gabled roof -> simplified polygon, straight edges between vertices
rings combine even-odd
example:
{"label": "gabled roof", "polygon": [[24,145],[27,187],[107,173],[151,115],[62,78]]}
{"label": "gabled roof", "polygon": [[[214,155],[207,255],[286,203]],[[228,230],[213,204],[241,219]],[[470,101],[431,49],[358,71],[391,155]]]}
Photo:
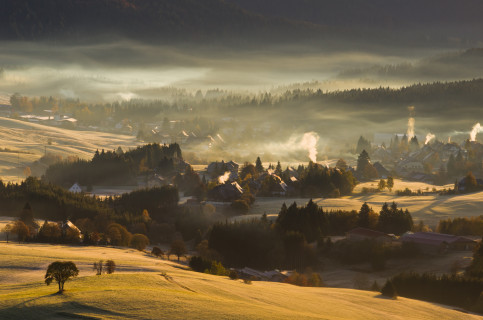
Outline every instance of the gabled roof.
{"label": "gabled roof", "polygon": [[79,187],[78,183],[74,183],[74,184],[69,190],[70,192],[77,193],[82,192],[82,190],[80,186]]}

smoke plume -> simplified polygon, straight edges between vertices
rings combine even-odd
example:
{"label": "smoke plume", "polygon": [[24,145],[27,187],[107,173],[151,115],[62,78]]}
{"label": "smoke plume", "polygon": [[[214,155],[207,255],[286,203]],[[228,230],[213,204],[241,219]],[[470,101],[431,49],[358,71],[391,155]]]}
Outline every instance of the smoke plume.
{"label": "smoke plume", "polygon": [[317,145],[319,138],[318,134],[314,132],[308,132],[303,135],[301,142],[301,146],[308,151],[308,155],[311,161],[315,163],[318,151],[317,153]]}
{"label": "smoke plume", "polygon": [[470,141],[476,141],[476,135],[481,131],[481,127],[480,123],[478,123],[474,125],[470,133]]}
{"label": "smoke plume", "polygon": [[220,184],[224,184],[228,180],[230,176],[230,172],[228,171],[224,173],[224,175],[218,177],[218,181]]}
{"label": "smoke plume", "polygon": [[415,134],[414,129],[415,125],[414,112],[415,108],[414,106],[410,106],[408,107],[409,115],[408,123],[407,136],[409,142],[412,138],[413,138]]}
{"label": "smoke plume", "polygon": [[431,133],[429,133],[426,135],[426,139],[424,144],[426,145],[427,144],[436,137],[435,136],[435,135]]}

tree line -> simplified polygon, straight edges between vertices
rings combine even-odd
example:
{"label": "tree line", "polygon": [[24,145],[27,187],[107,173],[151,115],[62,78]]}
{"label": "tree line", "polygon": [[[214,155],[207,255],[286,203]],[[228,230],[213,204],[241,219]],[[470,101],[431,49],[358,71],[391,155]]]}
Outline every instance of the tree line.
{"label": "tree line", "polygon": [[208,241],[209,248],[221,256],[222,262],[231,267],[250,267],[263,269],[274,268],[295,268],[301,270],[307,266],[317,266],[317,253],[310,243],[317,242],[321,251],[325,250],[332,245],[325,240],[328,235],[343,234],[358,226],[377,229],[386,232],[401,234],[412,229],[412,219],[410,213],[406,210],[398,209],[394,202],[391,206],[384,204],[379,214],[375,213],[367,204],[363,204],[360,211],[325,211],[316,205],[312,200],[304,206],[298,207],[295,203],[289,206],[283,205],[275,222],[271,224],[265,216],[260,220],[253,220],[230,223],[215,223],[209,232]]}
{"label": "tree line", "polygon": [[[141,146],[125,152],[120,148],[114,151],[101,151],[97,150],[91,160],[86,160],[76,159],[72,161],[66,160],[52,164],[47,169],[45,175],[45,179],[52,183],[66,187],[69,187],[76,182],[82,185],[91,186],[96,184],[113,185],[123,185],[136,184],[136,176],[140,174],[151,172],[158,168],[166,174],[170,175],[174,175],[182,160],[181,150],[178,144],[162,145],[155,143]],[[179,169],[184,170],[184,165]]]}

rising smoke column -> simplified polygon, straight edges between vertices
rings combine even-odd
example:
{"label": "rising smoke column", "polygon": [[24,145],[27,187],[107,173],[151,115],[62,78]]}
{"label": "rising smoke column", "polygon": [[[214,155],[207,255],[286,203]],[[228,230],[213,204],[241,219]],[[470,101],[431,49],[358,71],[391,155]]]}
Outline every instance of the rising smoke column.
{"label": "rising smoke column", "polygon": [[414,137],[415,133],[414,134],[415,121],[414,117],[415,113],[415,107],[413,106],[409,106],[408,108],[409,114],[408,125],[407,134],[408,142]]}
{"label": "rising smoke column", "polygon": [[228,181],[230,176],[230,172],[228,171],[227,170],[224,174],[224,175],[218,177],[218,182],[219,184],[223,184]]}
{"label": "rising smoke column", "polygon": [[311,161],[315,163],[318,151],[317,153],[317,145],[319,138],[318,134],[314,132],[308,132],[303,135],[300,145],[305,149],[308,151],[308,155]]}
{"label": "rising smoke column", "polygon": [[470,141],[476,141],[476,135],[481,131],[481,127],[480,123],[478,123],[474,125],[470,133]]}
{"label": "rising smoke column", "polygon": [[429,133],[426,135],[426,139],[424,144],[427,145],[431,140],[435,138],[435,135],[431,133]]}

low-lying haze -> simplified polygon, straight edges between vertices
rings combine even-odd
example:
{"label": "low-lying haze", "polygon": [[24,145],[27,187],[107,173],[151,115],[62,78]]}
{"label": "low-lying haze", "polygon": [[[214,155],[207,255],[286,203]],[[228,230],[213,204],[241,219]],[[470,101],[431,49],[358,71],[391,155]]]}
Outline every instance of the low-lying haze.
{"label": "low-lying haze", "polygon": [[[375,81],[368,79],[338,79],[337,75],[345,69],[368,68],[375,65],[395,64],[416,61],[416,56],[403,56],[397,53],[385,54],[375,52],[341,51],[317,51],[305,46],[268,48],[257,50],[239,50],[206,46],[199,48],[191,47],[151,46],[126,40],[110,44],[80,45],[75,46],[10,42],[3,43],[0,53],[0,66],[3,70],[0,89],[6,94],[17,92],[27,95],[53,95],[93,101],[98,100],[108,101],[135,98],[162,98],[162,88],[169,87],[185,88],[191,91],[219,88],[225,90],[258,92],[272,90],[292,84],[316,80],[321,82],[319,86],[324,90],[344,89],[361,86],[368,87],[376,87],[382,84],[394,86],[411,83],[407,80]],[[424,56],[431,52],[420,52]]]}

